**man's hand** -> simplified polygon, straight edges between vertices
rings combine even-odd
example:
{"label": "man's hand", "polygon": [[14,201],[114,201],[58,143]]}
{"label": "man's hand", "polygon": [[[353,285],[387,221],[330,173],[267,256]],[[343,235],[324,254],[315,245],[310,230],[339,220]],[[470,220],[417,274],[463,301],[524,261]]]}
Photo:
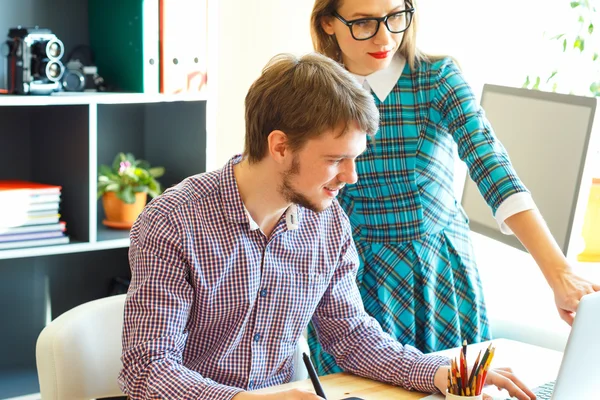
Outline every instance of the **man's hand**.
{"label": "man's hand", "polygon": [[293,389],[291,390],[282,391],[270,394],[255,394],[248,392],[242,392],[233,397],[233,400],[325,400],[318,396],[313,392],[303,390],[299,389]]}
{"label": "man's hand", "polygon": [[555,301],[560,317],[570,325],[572,325],[575,315],[576,310],[581,298],[585,295],[596,291],[600,291],[600,285],[591,282],[575,274],[570,270],[566,270],[556,281],[552,283],[552,288],[554,293]]}
{"label": "man's hand", "polygon": [[[495,368],[489,370],[484,385],[494,385],[501,389],[507,390],[510,395],[520,400],[535,400],[536,397],[532,391],[517,377],[513,374],[511,368]],[[447,387],[447,382],[449,370],[449,366],[441,366],[436,373],[434,377],[434,385],[445,395]],[[491,397],[484,395],[484,399],[488,399]]]}

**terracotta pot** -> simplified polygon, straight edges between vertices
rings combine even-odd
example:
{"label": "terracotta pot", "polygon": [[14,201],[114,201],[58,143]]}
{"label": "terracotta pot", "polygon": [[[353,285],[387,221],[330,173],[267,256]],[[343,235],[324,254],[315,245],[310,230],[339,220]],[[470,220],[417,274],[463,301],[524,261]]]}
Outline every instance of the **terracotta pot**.
{"label": "terracotta pot", "polygon": [[135,193],[135,203],[131,204],[127,204],[118,198],[115,192],[108,192],[101,196],[106,218],[103,222],[106,226],[123,229],[129,229],[133,224],[146,205],[147,197],[147,193],[143,192]]}

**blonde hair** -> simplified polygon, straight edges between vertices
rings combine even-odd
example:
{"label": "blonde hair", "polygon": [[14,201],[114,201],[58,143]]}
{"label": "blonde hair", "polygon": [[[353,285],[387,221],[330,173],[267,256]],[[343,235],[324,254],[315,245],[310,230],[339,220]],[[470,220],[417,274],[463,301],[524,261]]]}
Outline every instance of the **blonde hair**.
{"label": "blonde hair", "polygon": [[[314,50],[327,56],[340,63],[343,63],[341,50],[334,35],[330,35],[325,32],[321,25],[323,18],[332,16],[334,12],[340,7],[342,0],[316,0],[314,4],[311,16],[311,34]],[[405,2],[411,4],[415,9],[411,24],[408,29],[404,32],[403,38],[398,51],[407,61],[412,71],[423,61],[435,61],[444,58],[444,56],[436,56],[430,55],[420,52],[416,45],[416,36],[418,28],[418,13],[416,7],[416,0],[409,0]]]}
{"label": "blonde hair", "polygon": [[379,113],[372,96],[357,82],[353,76],[340,65],[329,58],[317,53],[312,53],[299,57],[289,54],[280,54],[272,58],[263,70],[261,75],[251,86],[245,99],[245,112],[246,130],[244,156],[252,163],[262,160],[266,154],[268,145],[267,138],[272,131],[279,130],[285,133],[292,151],[297,151],[310,139],[320,135],[329,129],[334,129],[343,124],[356,123],[361,131],[373,136],[378,129]]}

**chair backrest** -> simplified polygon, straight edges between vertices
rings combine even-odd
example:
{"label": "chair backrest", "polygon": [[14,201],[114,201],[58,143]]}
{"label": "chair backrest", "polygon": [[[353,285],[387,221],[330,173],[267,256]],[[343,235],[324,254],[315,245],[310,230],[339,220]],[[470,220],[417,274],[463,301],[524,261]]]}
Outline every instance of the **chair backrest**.
{"label": "chair backrest", "polygon": [[[117,380],[122,364],[120,360],[122,348],[121,337],[122,333],[124,304],[126,295],[118,295],[88,302],[66,312],[54,320],[43,329],[37,340],[36,353],[37,367],[42,400],[86,400],[98,398],[122,396]],[[302,360],[302,352],[310,353],[306,339],[302,336],[299,341],[294,357],[294,373],[291,381],[308,380],[308,374]]]}
{"label": "chair backrest", "polygon": [[295,352],[293,361],[294,367],[294,372],[291,379],[291,382],[299,381],[308,379],[309,377],[307,370],[304,364],[303,357],[303,353],[310,355],[310,349],[306,338],[302,335],[299,341]]}
{"label": "chair backrest", "polygon": [[116,380],[122,366],[120,359],[122,347],[121,337],[122,333],[124,303],[126,295],[118,295],[92,301],[78,306],[62,314],[43,329],[38,338],[36,348],[36,360],[42,400],[86,400],[105,397],[123,396]]}

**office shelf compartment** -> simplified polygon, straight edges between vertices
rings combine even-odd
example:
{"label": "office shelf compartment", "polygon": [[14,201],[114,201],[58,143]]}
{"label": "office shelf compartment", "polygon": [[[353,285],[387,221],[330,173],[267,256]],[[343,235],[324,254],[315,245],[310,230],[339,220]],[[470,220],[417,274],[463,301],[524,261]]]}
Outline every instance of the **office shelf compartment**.
{"label": "office shelf compartment", "polygon": [[[167,188],[176,184],[188,176],[206,171],[206,100],[158,102],[121,104],[98,104],[97,117],[98,135],[98,164],[110,165],[118,152],[131,152],[138,158],[145,159],[153,166],[164,166],[166,171],[164,176],[159,179],[163,187]],[[117,240],[127,237],[123,232],[109,230],[101,224],[105,216],[101,201],[97,203],[97,241]]]}
{"label": "office shelf compartment", "polygon": [[3,328],[0,333],[0,398],[38,392],[37,381],[31,375],[35,370],[35,345],[39,334],[47,322],[79,304],[109,295],[111,291],[113,279],[117,277],[129,278],[130,274],[127,259],[127,248],[104,250],[99,258],[100,253],[77,253],[35,257],[28,257],[6,261],[0,261],[0,300],[0,318]]}
{"label": "office shelf compartment", "polygon": [[78,105],[18,106],[0,107],[0,179],[19,179],[62,186],[61,201],[61,220],[66,221],[69,236],[75,241],[84,242],[89,241],[89,151],[89,104]]}

